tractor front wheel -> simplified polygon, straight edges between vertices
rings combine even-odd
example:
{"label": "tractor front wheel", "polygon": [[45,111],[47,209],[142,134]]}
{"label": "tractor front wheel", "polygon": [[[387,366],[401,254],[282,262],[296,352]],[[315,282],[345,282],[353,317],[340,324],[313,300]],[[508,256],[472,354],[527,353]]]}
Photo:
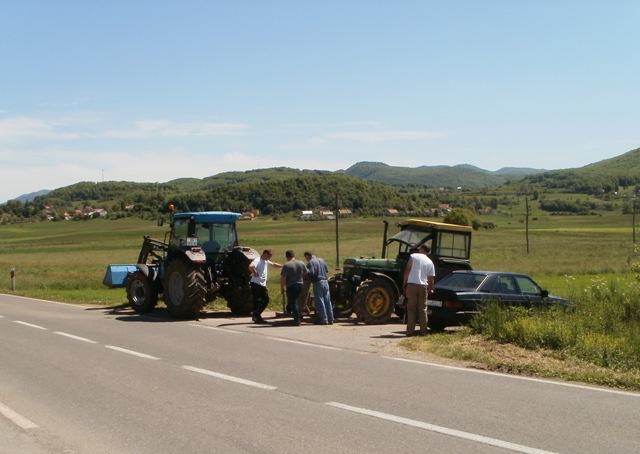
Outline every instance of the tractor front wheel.
{"label": "tractor front wheel", "polygon": [[330,293],[333,309],[334,318],[349,318],[353,312],[353,303],[345,294],[345,284],[342,278],[338,276],[331,276],[328,281],[330,289]]}
{"label": "tractor front wheel", "polygon": [[127,298],[130,305],[135,312],[140,313],[150,312],[156,306],[158,299],[158,291],[154,289],[148,277],[141,271],[137,271],[129,275],[127,282]]}
{"label": "tractor front wheel", "polygon": [[198,318],[201,311],[205,304],[206,292],[205,277],[200,267],[184,259],[175,259],[170,262],[167,267],[164,279],[164,300],[168,310],[171,315],[176,318],[186,319],[191,318]]}
{"label": "tractor front wheel", "polygon": [[391,284],[381,279],[376,279],[372,280],[367,280],[361,283],[356,292],[354,299],[354,310],[359,322],[375,325],[387,323],[393,313],[397,299],[396,292]]}

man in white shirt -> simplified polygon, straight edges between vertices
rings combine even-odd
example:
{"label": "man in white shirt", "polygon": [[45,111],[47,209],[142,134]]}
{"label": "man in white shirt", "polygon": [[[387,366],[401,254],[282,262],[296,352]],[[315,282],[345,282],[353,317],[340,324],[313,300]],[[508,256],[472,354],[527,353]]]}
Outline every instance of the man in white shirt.
{"label": "man in white shirt", "polygon": [[416,310],[418,317],[418,321],[420,328],[420,336],[427,335],[427,325],[428,319],[426,302],[429,294],[433,290],[435,275],[435,266],[431,260],[427,255],[430,251],[429,245],[422,244],[417,252],[412,254],[406,266],[403,279],[404,285],[404,294],[407,302],[406,311],[406,318],[407,324],[406,333],[407,337],[413,336],[415,331],[416,319]]}
{"label": "man in white shirt", "polygon": [[252,314],[252,322],[262,324],[267,322],[260,316],[269,303],[269,296],[267,288],[268,271],[268,267],[271,266],[281,269],[283,265],[270,260],[273,255],[272,249],[265,249],[260,257],[253,260],[249,265],[249,270],[251,274],[250,284],[253,298],[253,302],[254,308]]}

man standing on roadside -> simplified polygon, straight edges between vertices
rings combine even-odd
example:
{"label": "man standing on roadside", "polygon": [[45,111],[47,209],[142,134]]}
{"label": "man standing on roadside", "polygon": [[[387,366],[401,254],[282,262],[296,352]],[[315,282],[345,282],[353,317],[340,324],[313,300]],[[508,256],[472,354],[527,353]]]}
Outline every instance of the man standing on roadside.
{"label": "man standing on roadside", "polygon": [[285,254],[288,261],[283,266],[281,272],[281,291],[282,295],[286,294],[287,302],[286,311],[293,314],[294,324],[300,326],[302,319],[298,304],[298,299],[303,289],[304,284],[303,277],[306,272],[306,268],[303,262],[296,259],[294,251],[288,249]]}
{"label": "man standing on roadside", "polygon": [[273,266],[280,269],[284,266],[270,260],[273,254],[272,249],[265,249],[260,257],[253,260],[249,265],[249,270],[251,274],[250,284],[253,298],[253,303],[252,322],[259,324],[263,324],[267,322],[260,315],[268,305],[269,301],[269,296],[267,287],[268,273],[268,266]]}
{"label": "man standing on roadside", "polygon": [[427,325],[428,319],[426,302],[429,293],[433,291],[435,275],[435,268],[433,263],[427,255],[430,251],[429,245],[423,244],[416,253],[412,253],[405,269],[403,280],[403,287],[405,296],[407,301],[406,314],[407,325],[406,332],[407,337],[413,336],[415,331],[416,319],[416,310],[418,314],[418,320],[420,328],[420,335],[423,336],[427,334]]}
{"label": "man standing on roadside", "polygon": [[308,261],[307,268],[308,275],[313,285],[314,305],[318,319],[316,323],[322,325],[333,324],[334,318],[327,277],[328,277],[328,268],[324,260],[313,255],[310,251],[306,251],[304,254],[306,260]]}

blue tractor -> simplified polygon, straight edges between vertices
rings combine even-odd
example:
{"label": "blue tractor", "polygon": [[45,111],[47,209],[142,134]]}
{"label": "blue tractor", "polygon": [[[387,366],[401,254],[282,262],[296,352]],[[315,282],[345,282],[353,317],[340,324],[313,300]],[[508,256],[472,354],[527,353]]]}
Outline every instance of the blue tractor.
{"label": "blue tractor", "polygon": [[109,265],[103,283],[111,288],[126,288],[127,299],[131,307],[138,313],[150,312],[156,306],[161,295],[170,314],[175,318],[188,319],[198,318],[206,303],[210,302],[219,297],[225,298],[232,313],[239,315],[249,314],[252,309],[252,299],[249,283],[250,277],[248,264],[260,254],[255,249],[239,246],[236,223],[241,214],[229,212],[192,212],[174,213],[170,206],[171,221],[170,230],[165,235],[164,242],[145,235],[137,263],[128,265]]}

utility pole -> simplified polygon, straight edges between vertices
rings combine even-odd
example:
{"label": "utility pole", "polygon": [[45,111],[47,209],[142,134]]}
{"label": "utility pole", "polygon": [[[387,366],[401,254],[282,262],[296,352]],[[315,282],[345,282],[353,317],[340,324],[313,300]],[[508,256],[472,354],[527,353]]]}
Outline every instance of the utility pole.
{"label": "utility pole", "polygon": [[636,200],[634,197],[632,207],[632,235],[633,243],[635,246],[636,242],[636,232],[635,227],[636,223],[635,219],[636,213]]}
{"label": "utility pole", "polygon": [[336,246],[336,258],[337,268],[341,267],[340,266],[340,262],[339,241],[339,210],[338,205],[339,201],[338,197],[338,193],[336,193],[335,200],[335,224]]}
{"label": "utility pole", "polygon": [[525,208],[526,212],[525,217],[526,242],[526,251],[528,255],[529,253],[529,217],[530,213],[529,209],[528,196],[526,196],[525,199]]}

